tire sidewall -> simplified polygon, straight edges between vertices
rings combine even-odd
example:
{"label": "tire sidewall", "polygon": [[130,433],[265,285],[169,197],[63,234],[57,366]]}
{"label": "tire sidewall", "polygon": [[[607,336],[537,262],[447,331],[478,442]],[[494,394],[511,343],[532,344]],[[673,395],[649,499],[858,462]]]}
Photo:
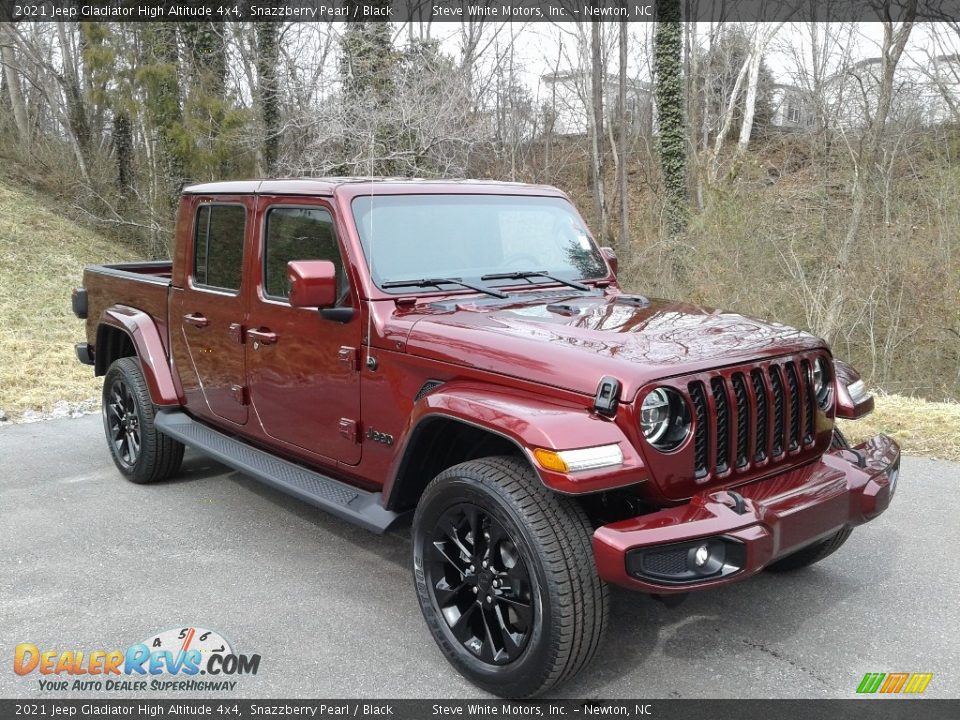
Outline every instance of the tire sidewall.
{"label": "tire sidewall", "polygon": [[[493,486],[463,472],[440,478],[427,489],[418,506],[413,525],[414,578],[421,609],[428,626],[442,652],[458,670],[476,684],[506,694],[526,695],[530,692],[520,687],[538,683],[536,676],[545,674],[550,663],[551,635],[553,624],[553,602],[549,592],[551,587],[534,540],[520,517],[512,507],[510,501]],[[492,665],[484,662],[468,651],[453,635],[437,606],[434,595],[428,585],[424,563],[424,553],[437,522],[449,508],[462,503],[471,503],[479,506],[501,524],[520,551],[529,573],[536,579],[532,600],[534,617],[533,630],[521,657],[505,665]]]}

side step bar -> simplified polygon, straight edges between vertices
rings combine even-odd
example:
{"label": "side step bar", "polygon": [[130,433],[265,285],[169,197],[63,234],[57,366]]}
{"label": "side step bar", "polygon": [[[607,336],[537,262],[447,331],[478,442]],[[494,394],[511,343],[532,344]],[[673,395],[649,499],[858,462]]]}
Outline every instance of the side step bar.
{"label": "side step bar", "polygon": [[367,492],[274,456],[199,423],[181,411],[160,411],[155,418],[155,425],[159,431],[239,471],[341,518],[378,534],[383,534],[400,515],[386,509],[381,505],[382,494]]}

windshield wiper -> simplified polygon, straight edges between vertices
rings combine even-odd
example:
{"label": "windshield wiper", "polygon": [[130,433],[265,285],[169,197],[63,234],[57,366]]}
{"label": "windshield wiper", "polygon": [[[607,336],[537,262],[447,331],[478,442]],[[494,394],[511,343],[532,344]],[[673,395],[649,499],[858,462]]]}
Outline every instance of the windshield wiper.
{"label": "windshield wiper", "polygon": [[501,299],[505,299],[510,296],[498,290],[465,282],[458,278],[425,278],[420,279],[391,281],[379,284],[384,289],[410,286],[415,287],[428,287],[432,286],[439,287],[444,284],[454,284]]}
{"label": "windshield wiper", "polygon": [[570,287],[582,291],[588,291],[592,288],[576,281],[562,279],[544,271],[515,271],[511,272],[483,275],[480,279],[484,281],[508,279],[516,280],[529,279],[535,277],[541,277]]}

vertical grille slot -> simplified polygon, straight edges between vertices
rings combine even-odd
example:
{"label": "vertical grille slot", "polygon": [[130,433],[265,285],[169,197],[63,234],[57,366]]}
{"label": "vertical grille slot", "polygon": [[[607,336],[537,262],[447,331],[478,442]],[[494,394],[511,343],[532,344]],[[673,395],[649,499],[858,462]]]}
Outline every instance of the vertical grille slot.
{"label": "vertical grille slot", "polygon": [[801,431],[801,404],[799,382],[797,375],[796,366],[794,362],[788,362],[784,365],[787,382],[787,386],[789,391],[790,407],[789,446],[790,450],[795,450],[800,447]]}
{"label": "vertical grille slot", "polygon": [[747,464],[749,452],[748,445],[750,421],[750,415],[749,400],[745,381],[742,373],[737,373],[732,376],[732,385],[737,408],[737,448],[736,467],[743,467]]}
{"label": "vertical grille slot", "polygon": [[784,412],[784,389],[779,367],[775,365],[770,365],[769,370],[774,409],[772,448],[772,456],[776,457],[784,453],[783,441],[784,435],[784,425],[785,421]]}
{"label": "vertical grille slot", "polygon": [[711,380],[711,388],[716,408],[716,469],[718,473],[725,472],[729,466],[729,408],[723,380],[718,377]]}
{"label": "vertical grille slot", "polygon": [[760,370],[753,370],[750,374],[756,400],[757,413],[754,462],[760,462],[766,459],[768,438],[768,399],[762,375]]}
{"label": "vertical grille slot", "polygon": [[694,454],[695,478],[700,479],[706,477],[708,470],[708,435],[707,402],[703,382],[694,382],[689,385],[690,395],[694,410],[695,420]]}
{"label": "vertical grille slot", "polygon": [[815,405],[815,398],[812,383],[810,365],[807,360],[803,360],[801,364],[801,372],[803,385],[805,389],[806,411],[805,429],[803,441],[805,445],[814,442],[814,424],[816,408]]}

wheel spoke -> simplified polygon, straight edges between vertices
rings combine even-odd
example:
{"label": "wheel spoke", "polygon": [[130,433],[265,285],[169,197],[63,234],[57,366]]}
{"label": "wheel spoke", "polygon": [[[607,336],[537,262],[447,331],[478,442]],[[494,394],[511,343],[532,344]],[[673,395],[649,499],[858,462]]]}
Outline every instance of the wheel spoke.
{"label": "wheel spoke", "polygon": [[532,609],[529,603],[504,595],[499,597],[499,602],[509,605],[526,627],[529,627],[532,619]]}
{"label": "wheel spoke", "polygon": [[480,655],[481,659],[487,662],[492,663],[496,661],[499,651],[494,640],[488,619],[490,612],[489,608],[482,608],[482,618],[484,630],[484,639],[482,643]]}
{"label": "wheel spoke", "polygon": [[508,655],[514,655],[520,648],[520,642],[523,638],[523,633],[518,633],[516,638],[510,629],[507,620],[504,616],[504,611],[502,606],[498,604],[494,609],[501,638],[503,647]]}
{"label": "wheel spoke", "polygon": [[444,577],[434,585],[435,595],[438,604],[442,609],[451,605],[453,600],[466,589],[467,583],[462,581],[451,587]]}
{"label": "wheel spoke", "polygon": [[448,521],[444,529],[446,535],[457,547],[465,557],[469,558],[472,554],[470,550],[464,545],[458,534],[459,529],[456,524],[451,521]]}
{"label": "wheel spoke", "polygon": [[471,603],[460,615],[456,622],[451,626],[451,630],[454,635],[460,642],[464,644],[473,637],[470,630],[470,618],[479,606],[475,603]]}
{"label": "wheel spoke", "polygon": [[455,569],[461,576],[465,576],[464,561],[459,558],[454,558],[446,549],[444,540],[431,542],[431,548],[442,564],[444,561]]}

